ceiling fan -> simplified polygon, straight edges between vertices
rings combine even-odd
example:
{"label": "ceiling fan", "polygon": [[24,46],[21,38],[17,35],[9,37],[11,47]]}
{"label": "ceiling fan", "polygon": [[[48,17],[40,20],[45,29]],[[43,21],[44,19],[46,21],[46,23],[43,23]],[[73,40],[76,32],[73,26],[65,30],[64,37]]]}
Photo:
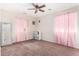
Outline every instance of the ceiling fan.
{"label": "ceiling fan", "polygon": [[40,6],[37,4],[32,3],[32,4],[34,8],[27,9],[30,10],[35,10],[34,14],[35,12],[35,15],[38,11],[45,12],[45,11],[40,8],[43,8],[47,6],[44,4]]}

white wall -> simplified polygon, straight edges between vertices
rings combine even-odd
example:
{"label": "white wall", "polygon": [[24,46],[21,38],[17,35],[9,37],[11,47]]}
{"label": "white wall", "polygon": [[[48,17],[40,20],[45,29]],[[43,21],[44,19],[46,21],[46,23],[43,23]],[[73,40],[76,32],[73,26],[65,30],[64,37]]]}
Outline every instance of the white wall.
{"label": "white wall", "polygon": [[1,46],[0,48],[0,57],[1,55]]}
{"label": "white wall", "polygon": [[77,15],[77,31],[76,42],[76,48],[79,48],[79,10],[78,8]]}
{"label": "white wall", "polygon": [[[29,26],[28,31],[29,35],[29,39],[32,39],[32,31],[34,31],[34,26],[32,25],[32,21],[35,20],[34,17],[25,15],[25,14],[18,13],[4,10],[0,10],[0,22],[5,22],[13,24],[12,25],[12,42],[16,42],[16,17],[21,17],[26,20],[28,24],[27,25]],[[1,39],[1,38],[0,37],[0,39]]]}
{"label": "white wall", "polygon": [[53,25],[54,21],[54,17],[51,13],[51,15],[47,15],[39,18],[37,19],[41,21],[40,22],[37,26],[37,30],[42,33],[42,40],[51,41],[49,42],[54,42],[55,41],[54,38],[53,31],[54,23]]}
{"label": "white wall", "polygon": [[[51,42],[55,42],[54,33],[53,34],[54,30],[53,32],[54,28],[54,15],[52,14],[48,15],[42,17],[39,17],[38,20],[40,20],[40,23],[36,25],[38,26],[36,26],[38,31],[42,32],[42,40],[50,41]],[[76,21],[77,19],[76,24],[76,31],[77,29],[76,34],[77,35],[74,43],[75,43],[75,48],[79,48],[79,9],[73,8],[69,10],[65,10],[66,12],[69,11],[76,11],[77,13]],[[59,15],[60,14],[63,12],[65,11],[61,11],[61,13],[59,11]],[[78,8],[78,7],[77,6],[77,8]],[[56,14],[57,14],[57,13],[56,12]],[[37,22],[38,22],[38,21],[37,20]]]}

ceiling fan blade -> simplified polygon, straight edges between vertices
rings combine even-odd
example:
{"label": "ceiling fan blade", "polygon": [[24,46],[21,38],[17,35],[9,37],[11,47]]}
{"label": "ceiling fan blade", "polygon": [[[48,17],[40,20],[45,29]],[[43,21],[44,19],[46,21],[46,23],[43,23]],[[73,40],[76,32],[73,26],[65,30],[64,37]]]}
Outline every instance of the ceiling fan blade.
{"label": "ceiling fan blade", "polygon": [[30,8],[27,10],[35,10],[35,8]]}
{"label": "ceiling fan blade", "polygon": [[38,12],[36,8],[35,13],[36,14]]}
{"label": "ceiling fan blade", "polygon": [[31,4],[35,7],[37,6],[33,3]]}
{"label": "ceiling fan blade", "polygon": [[44,5],[43,5],[38,8],[42,8],[46,6]]}
{"label": "ceiling fan blade", "polygon": [[40,9],[39,10],[39,11],[44,12],[46,12],[44,10]]}

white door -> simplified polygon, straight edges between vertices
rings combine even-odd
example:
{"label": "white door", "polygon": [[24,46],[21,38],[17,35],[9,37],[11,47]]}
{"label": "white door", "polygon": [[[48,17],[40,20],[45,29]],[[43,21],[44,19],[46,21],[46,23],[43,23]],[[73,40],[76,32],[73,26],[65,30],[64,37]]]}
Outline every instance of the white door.
{"label": "white door", "polygon": [[12,42],[12,33],[11,35],[12,31],[11,24],[9,23],[3,23],[2,26],[2,45],[5,45],[13,43]]}

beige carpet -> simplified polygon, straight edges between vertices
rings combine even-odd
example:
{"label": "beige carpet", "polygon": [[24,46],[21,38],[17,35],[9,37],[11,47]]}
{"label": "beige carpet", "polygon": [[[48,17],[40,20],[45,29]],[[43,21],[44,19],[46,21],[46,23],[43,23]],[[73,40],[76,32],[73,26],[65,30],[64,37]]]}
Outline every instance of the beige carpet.
{"label": "beige carpet", "polygon": [[42,41],[36,40],[29,40],[27,41],[18,43],[6,46],[2,47],[1,48],[1,55],[4,56],[70,56],[68,55],[73,56],[77,55],[76,56],[78,55],[79,57],[79,49],[71,48],[64,46],[53,43],[45,41],[40,40]]}

